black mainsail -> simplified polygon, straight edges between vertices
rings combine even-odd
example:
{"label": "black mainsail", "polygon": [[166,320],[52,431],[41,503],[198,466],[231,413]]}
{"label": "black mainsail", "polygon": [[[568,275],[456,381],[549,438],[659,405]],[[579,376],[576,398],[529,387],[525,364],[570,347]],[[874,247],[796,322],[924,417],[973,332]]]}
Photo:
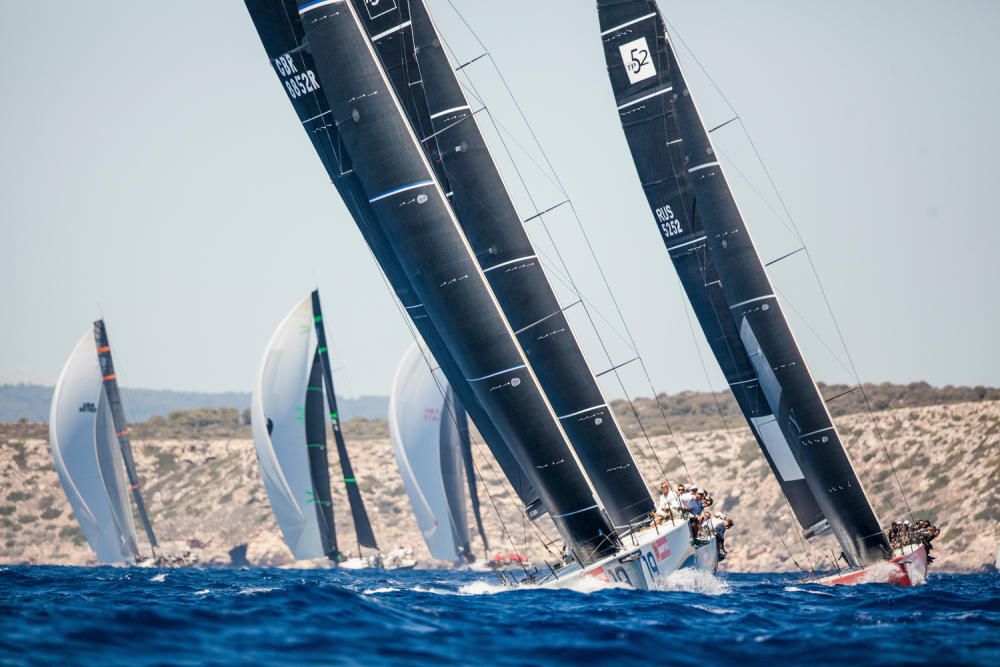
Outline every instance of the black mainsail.
{"label": "black mainsail", "polygon": [[[358,545],[377,550],[378,547],[348,453],[340,426],[340,420],[334,388],[322,312],[318,290],[314,290],[311,294],[312,309],[318,345],[316,355],[321,369],[322,383],[320,391],[325,387],[328,414],[342,472],[356,533]],[[324,470],[329,490],[329,474],[328,469]],[[311,380],[309,390],[313,389]]]}
{"label": "black mainsail", "polygon": [[246,5],[271,63],[320,159],[400,301],[410,315],[414,325],[451,382],[460,400],[532,519],[545,512],[537,493],[490,418],[480,405],[468,383],[463,381],[458,367],[432,322],[426,315],[409,279],[380,227],[354,172],[350,157],[330,116],[332,112],[317,78],[312,55],[306,44],[304,30],[299,19],[296,0],[246,0]]}
{"label": "black mainsail", "polygon": [[[450,198],[473,252],[542,387],[614,526],[622,530],[638,524],[654,510],[652,499],[615,418],[594,377],[534,249],[496,165],[423,1],[408,0],[410,28],[432,132],[425,136],[424,146],[432,136],[452,194]],[[400,40],[405,30],[392,33]]]}
{"label": "black mainsail", "polygon": [[132,452],[129,433],[115,371],[105,324],[103,318],[94,322],[94,333],[103,384],[111,414],[112,421],[125,466],[128,480],[136,509],[155,556],[155,549],[159,546],[155,535],[141,494],[139,481]]}
{"label": "black mainsail", "polygon": [[468,244],[435,173],[352,6],[335,0],[316,0],[301,6],[302,23],[318,76],[331,110],[329,121],[337,125],[343,145],[351,156],[354,173],[377,222],[418,297],[421,313],[432,320],[461,373],[450,381],[467,382],[539,493],[554,522],[581,562],[588,563],[616,548],[610,524],[605,517],[563,431]]}
{"label": "black mainsail", "polygon": [[888,544],[793,335],[730,190],[709,137],[685,83],[654,0],[599,0],[598,9],[605,54],[622,124],[653,215],[697,317],[734,394],[802,527],[815,530],[826,520],[839,541],[849,562],[855,566],[884,558],[889,552]]}
{"label": "black mainsail", "polygon": [[324,395],[323,363],[318,350],[313,357],[305,395],[304,410],[305,437],[308,457],[309,477],[311,481],[310,495],[307,501],[316,513],[316,522],[322,553],[329,559],[336,562],[340,556],[335,527],[326,436],[326,421]]}

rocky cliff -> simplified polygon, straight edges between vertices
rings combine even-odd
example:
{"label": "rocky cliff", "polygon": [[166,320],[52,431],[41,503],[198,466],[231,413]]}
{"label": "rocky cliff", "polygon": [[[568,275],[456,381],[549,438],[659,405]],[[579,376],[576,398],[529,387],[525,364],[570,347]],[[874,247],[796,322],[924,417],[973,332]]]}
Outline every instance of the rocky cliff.
{"label": "rocky cliff", "polygon": [[[1000,401],[984,401],[881,411],[874,415],[883,435],[881,441],[868,414],[847,415],[837,420],[862,478],[884,522],[909,516],[882,446],[883,439],[914,516],[930,518],[943,529],[935,546],[936,570],[966,571],[984,569],[996,557],[1000,519],[997,485],[1000,480]],[[204,438],[158,436],[135,443],[137,464],[154,525],[166,552],[191,552],[202,564],[227,564],[229,549],[245,543],[251,564],[287,566],[293,563],[273,519],[258,474],[253,443],[243,436],[228,438],[213,434]],[[737,522],[728,539],[730,555],[723,568],[735,571],[775,571],[828,566],[836,544],[827,536],[805,545],[799,538],[776,485],[748,430],[681,432],[673,441],[664,436],[632,442],[639,463],[652,485],[665,475],[674,482],[691,480],[709,489],[717,501],[715,510],[727,512]],[[0,427],[0,563],[90,564],[93,557],[70,511],[52,466],[45,426],[21,423]],[[348,444],[364,496],[383,550],[410,545],[424,565],[434,566],[418,532],[387,439],[354,437]],[[546,519],[533,526],[524,520],[484,447],[475,448],[487,530],[494,551],[525,553],[537,563],[545,557],[544,539],[555,540],[556,533]],[[341,549],[354,550],[352,528],[342,488],[336,486],[334,499]],[[339,479],[336,463],[331,478]]]}

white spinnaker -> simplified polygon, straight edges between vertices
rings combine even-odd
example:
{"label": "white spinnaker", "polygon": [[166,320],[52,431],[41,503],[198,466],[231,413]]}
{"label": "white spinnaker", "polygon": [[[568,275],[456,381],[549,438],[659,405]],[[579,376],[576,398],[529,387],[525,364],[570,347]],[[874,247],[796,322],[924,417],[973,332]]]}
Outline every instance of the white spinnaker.
{"label": "white spinnaker", "polygon": [[137,554],[135,529],[124,476],[124,464],[108,411],[93,331],[89,328],[66,362],[56,386],[50,410],[50,446],[59,479],[83,533],[100,563],[133,563]]}
{"label": "white spinnaker", "polygon": [[[311,299],[306,296],[280,324],[269,342],[262,360],[252,398],[252,430],[265,490],[285,541],[297,560],[324,557],[316,507],[312,503],[313,486],[307,445],[305,419],[305,403],[310,373],[317,346]],[[268,418],[273,426],[268,434]]]}
{"label": "white spinnaker", "polygon": [[392,448],[421,533],[432,555],[438,560],[457,561],[461,559],[452,526],[451,512],[446,494],[441,462],[441,420],[452,418],[445,410],[444,393],[448,385],[443,376],[434,377],[418,345],[414,343],[406,352],[396,372],[389,404],[389,425]]}

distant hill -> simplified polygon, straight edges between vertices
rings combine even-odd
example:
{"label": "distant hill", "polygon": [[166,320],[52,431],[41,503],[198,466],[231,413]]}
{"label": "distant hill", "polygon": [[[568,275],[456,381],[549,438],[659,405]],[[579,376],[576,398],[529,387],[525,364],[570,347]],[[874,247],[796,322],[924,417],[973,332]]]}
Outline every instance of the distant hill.
{"label": "distant hill", "polygon": [[[135,422],[145,421],[154,416],[165,417],[176,410],[190,410],[200,408],[233,408],[241,412],[250,406],[250,394],[240,392],[214,393],[122,388],[129,420]],[[0,422],[14,422],[24,419],[35,422],[47,421],[54,387],[30,384],[0,384]],[[355,398],[338,397],[338,407],[343,418],[363,417],[369,419],[385,419],[388,408],[388,398],[383,396],[362,396]]]}

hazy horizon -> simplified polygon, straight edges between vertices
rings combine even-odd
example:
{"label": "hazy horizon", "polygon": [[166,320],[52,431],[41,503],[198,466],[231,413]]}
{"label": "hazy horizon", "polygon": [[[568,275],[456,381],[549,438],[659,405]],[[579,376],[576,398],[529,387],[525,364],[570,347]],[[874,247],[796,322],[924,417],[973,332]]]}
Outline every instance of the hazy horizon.
{"label": "hazy horizon", "polygon": [[[0,71],[5,257],[2,267],[0,383],[54,384],[66,357],[94,318],[106,316],[120,376],[127,386],[216,393],[249,391],[270,333],[298,300],[319,284],[335,359],[338,394],[384,396],[411,336],[348,212],[331,186],[269,65],[242,1],[215,3],[179,2],[165,7],[118,3],[18,3],[8,8],[2,34]],[[808,245],[863,381],[997,386],[1000,382],[1000,359],[992,351],[1000,271],[992,255],[1000,240],[991,212],[1000,138],[993,115],[998,103],[1000,5],[983,1],[946,5],[930,2],[808,4],[789,2],[659,3],[665,15],[738,110]],[[677,280],[649,214],[621,131],[604,68],[593,4],[575,1],[487,3],[453,0],[489,48],[545,148],[594,246],[658,391],[722,389],[714,359],[699,360],[700,332],[692,337]],[[818,381],[849,382],[837,339],[802,253],[771,267],[774,280],[793,311],[792,323]],[[781,210],[736,123],[714,135],[752,232],[766,260],[796,249],[797,241],[768,209]],[[514,153],[532,191],[533,203],[521,188],[494,131],[485,128],[524,217],[561,201],[561,194],[531,162],[541,159],[485,59],[468,68],[491,110],[529,154]],[[546,218],[578,285],[605,318],[617,317],[566,207]],[[732,115],[688,51],[679,50],[707,123],[720,124]],[[444,0],[429,0],[443,34],[463,63],[480,52]],[[580,312],[572,320],[596,372],[610,365]],[[609,396],[650,394],[637,368],[627,368],[629,386],[603,385]],[[630,359],[629,347],[595,314],[615,364]],[[544,257],[553,257],[540,225],[529,228]],[[572,303],[572,292],[559,284],[563,304]],[[561,267],[548,263],[554,283]]]}

